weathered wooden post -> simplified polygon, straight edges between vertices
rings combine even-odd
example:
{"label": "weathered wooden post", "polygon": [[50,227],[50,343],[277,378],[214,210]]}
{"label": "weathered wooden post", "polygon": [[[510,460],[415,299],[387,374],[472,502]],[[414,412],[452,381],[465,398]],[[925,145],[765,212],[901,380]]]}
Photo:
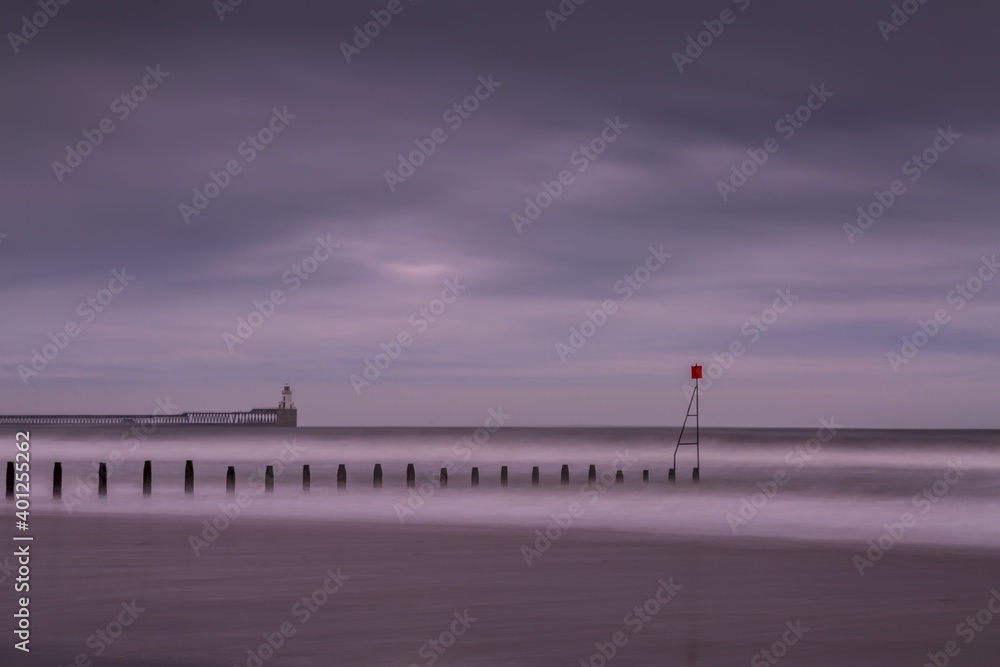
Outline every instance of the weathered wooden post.
{"label": "weathered wooden post", "polygon": [[346,464],[339,464],[337,474],[337,489],[345,489],[347,485]]}
{"label": "weathered wooden post", "polygon": [[53,498],[61,498],[62,476],[62,466],[61,462],[55,462],[53,472]]}
{"label": "weathered wooden post", "polygon": [[406,476],[406,487],[411,488],[415,487],[415,469],[414,464],[411,463],[407,465]]}
{"label": "weathered wooden post", "polygon": [[479,487],[479,467],[473,467],[471,473],[471,487]]}
{"label": "weathered wooden post", "polygon": [[226,492],[231,495],[235,493],[236,484],[235,473],[235,466],[228,466],[226,476]]}
{"label": "weathered wooden post", "polygon": [[561,472],[561,485],[569,485],[569,465],[563,464]]}
{"label": "weathered wooden post", "polygon": [[624,475],[622,470],[618,470],[616,473],[616,477],[615,480],[616,484],[623,484],[624,480]]}
{"label": "weathered wooden post", "polygon": [[382,484],[383,474],[381,464],[376,463],[374,467],[373,476],[373,488],[381,488]]}
{"label": "weathered wooden post", "polygon": [[507,487],[508,483],[508,468],[505,464],[501,469],[501,487]]}
{"label": "weathered wooden post", "polygon": [[14,498],[15,470],[14,462],[8,462],[6,470],[6,498]]}
{"label": "weathered wooden post", "polygon": [[595,484],[597,475],[596,474],[596,465],[591,464],[589,467],[588,476],[588,484]]}
{"label": "weathered wooden post", "polygon": [[267,465],[265,471],[265,492],[269,493],[273,492],[274,484],[274,471],[272,465]]}
{"label": "weathered wooden post", "polygon": [[304,491],[309,491],[311,484],[311,479],[310,464],[304,464],[302,474],[302,485]]}
{"label": "weathered wooden post", "polygon": [[152,478],[151,467],[151,461],[148,460],[144,462],[143,470],[142,491],[144,496],[148,496],[151,495]]}
{"label": "weathered wooden post", "polygon": [[107,468],[106,463],[102,462],[99,464],[98,475],[98,497],[104,497],[107,495]]}
{"label": "weathered wooden post", "polygon": [[447,468],[443,467],[440,470],[440,474],[439,483],[442,488],[446,488],[448,484],[448,473]]}
{"label": "weathered wooden post", "polygon": [[539,467],[535,465],[532,469],[532,486],[538,487],[539,483]]}
{"label": "weathered wooden post", "polygon": [[643,470],[643,483],[648,485],[649,481],[649,470],[647,470],[649,469]]}
{"label": "weathered wooden post", "polygon": [[185,494],[193,494],[194,490],[194,483],[193,460],[187,460],[185,466],[185,476],[184,480],[185,490]]}

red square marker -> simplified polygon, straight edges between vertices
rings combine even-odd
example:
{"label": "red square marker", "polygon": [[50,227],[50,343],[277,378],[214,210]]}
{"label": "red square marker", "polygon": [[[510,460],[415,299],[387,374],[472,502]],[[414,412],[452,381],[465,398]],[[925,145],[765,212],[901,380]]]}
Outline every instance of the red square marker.
{"label": "red square marker", "polygon": [[702,379],[703,377],[702,370],[702,366],[698,365],[691,366],[691,379]]}

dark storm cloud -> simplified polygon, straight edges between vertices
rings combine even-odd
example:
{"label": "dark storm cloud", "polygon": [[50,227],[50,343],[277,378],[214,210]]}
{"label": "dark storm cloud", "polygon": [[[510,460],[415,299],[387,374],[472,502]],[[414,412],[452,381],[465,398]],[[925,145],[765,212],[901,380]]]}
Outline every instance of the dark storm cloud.
{"label": "dark storm cloud", "polygon": [[[936,405],[943,388],[962,388],[970,372],[996,386],[995,326],[1000,282],[987,285],[912,362],[895,374],[885,357],[926,318],[996,250],[997,99],[986,70],[997,58],[995,8],[978,2],[928,3],[886,42],[876,23],[892,13],[891,3],[714,3],[586,2],[553,31],[545,14],[559,2],[409,2],[348,64],[341,49],[385,2],[272,3],[247,0],[220,19],[211,3],[69,3],[25,44],[0,59],[5,95],[0,268],[4,328],[2,401],[10,411],[143,409],[162,393],[232,410],[273,401],[271,386],[293,380],[306,423],[474,423],[489,403],[510,405],[522,423],[670,423],[676,420],[686,365],[745,342],[748,348],[711,390],[721,422],[810,424],[827,411],[873,425],[906,424],[918,406],[935,406],[927,424],[985,426],[992,413],[984,409],[970,425]],[[137,279],[26,387],[17,371],[106,284],[112,270],[124,267]],[[414,333],[414,344],[358,397],[348,380],[402,331]],[[608,298],[621,307],[564,365],[554,347]],[[276,288],[288,299],[231,354],[222,337]],[[898,178],[907,191],[852,245],[843,228]],[[60,182],[51,165],[108,116],[116,128]],[[724,202],[717,185],[773,136],[781,148]],[[673,57],[727,8],[736,20],[680,73]],[[511,219],[566,169],[573,182],[519,235]],[[440,127],[448,138],[392,192],[384,177]],[[180,209],[233,159],[242,169],[204,210],[185,221]],[[455,277],[468,287],[438,320],[419,333],[411,319]],[[942,127],[962,136],[914,183],[902,165],[932,145]],[[620,283],[661,246],[674,256],[626,303]],[[752,344],[744,328],[789,287],[800,299]],[[149,66],[169,73],[127,117],[117,117],[113,101],[143,81]],[[319,237],[341,246],[292,292],[287,273],[313,251]],[[834,94],[790,137],[775,125],[823,86]],[[480,87],[480,76],[501,84],[455,129],[442,114]],[[295,116],[250,163],[239,147],[268,124],[275,110]],[[579,149],[601,135],[609,118],[628,127],[582,172]],[[913,401],[875,419],[866,404],[902,383]],[[0,12],[0,28],[16,32],[38,6],[17,1]]]}

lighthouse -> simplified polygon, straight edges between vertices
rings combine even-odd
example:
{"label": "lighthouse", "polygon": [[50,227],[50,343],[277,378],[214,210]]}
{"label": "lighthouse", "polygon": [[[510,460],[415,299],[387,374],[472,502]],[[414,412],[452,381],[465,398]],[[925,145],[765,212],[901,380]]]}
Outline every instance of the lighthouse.
{"label": "lighthouse", "polygon": [[297,411],[292,398],[292,391],[289,383],[286,383],[281,393],[281,402],[279,403],[277,415],[277,425],[282,426],[297,426]]}

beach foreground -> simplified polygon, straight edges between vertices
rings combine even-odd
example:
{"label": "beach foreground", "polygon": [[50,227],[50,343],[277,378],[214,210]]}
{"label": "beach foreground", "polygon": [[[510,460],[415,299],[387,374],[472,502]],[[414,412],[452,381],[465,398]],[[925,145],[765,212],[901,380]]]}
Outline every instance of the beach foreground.
{"label": "beach foreground", "polygon": [[0,653],[4,665],[380,665],[701,665],[922,666],[953,641],[951,665],[988,665],[1000,652],[1000,624],[983,614],[1000,583],[994,551],[897,547],[861,577],[853,561],[856,546],[736,539],[701,540],[568,530],[528,566],[522,547],[536,539],[533,529],[469,529],[241,519],[195,558],[189,539],[204,528],[196,518],[43,515],[35,518],[32,569],[32,654],[13,651],[9,634]]}

